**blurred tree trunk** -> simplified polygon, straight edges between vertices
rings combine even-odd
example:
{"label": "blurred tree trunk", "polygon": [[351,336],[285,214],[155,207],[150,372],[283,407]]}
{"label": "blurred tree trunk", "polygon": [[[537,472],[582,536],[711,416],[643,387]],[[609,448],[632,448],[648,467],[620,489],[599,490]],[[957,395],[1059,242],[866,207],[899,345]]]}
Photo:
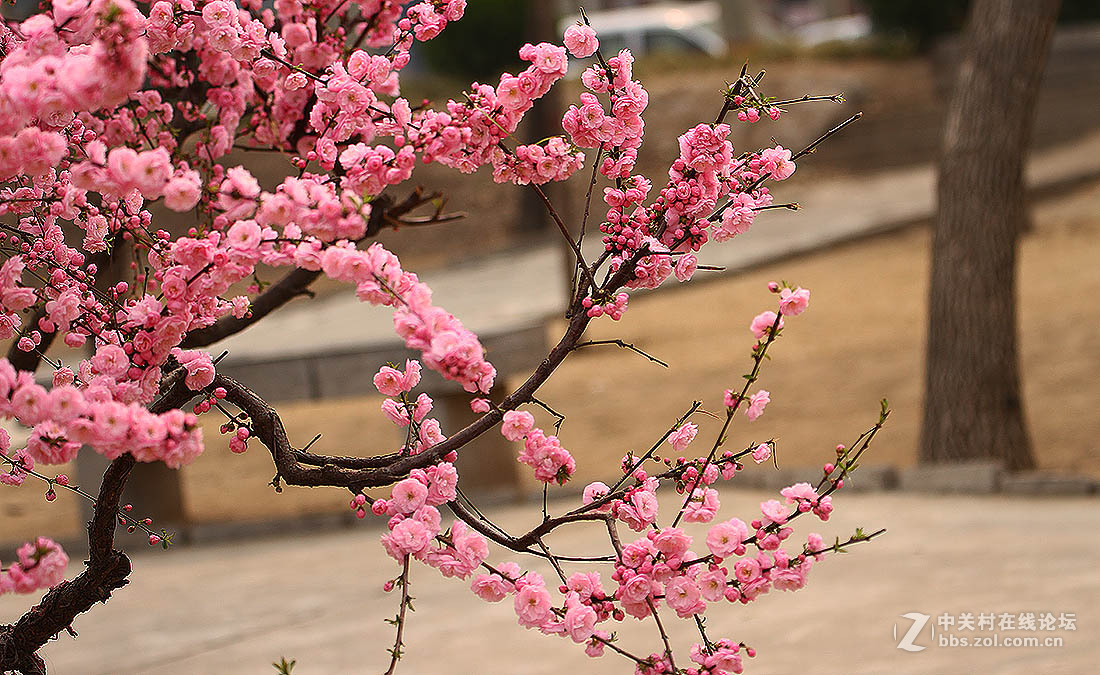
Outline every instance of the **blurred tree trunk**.
{"label": "blurred tree trunk", "polygon": [[[563,112],[562,93],[563,84],[559,83],[534,104],[525,121],[525,135],[529,144],[562,132],[561,121]],[[561,37],[556,35],[556,23],[560,15],[558,3],[547,0],[528,0],[526,7],[526,26],[527,40],[533,43],[545,41],[560,43]],[[519,228],[521,232],[543,231],[554,224],[541,200],[531,187],[521,190],[521,204]],[[554,204],[559,213],[565,210],[564,197],[566,192],[560,184],[548,183],[541,187]]]}
{"label": "blurred tree trunk", "polygon": [[1010,471],[1032,468],[1034,464],[1022,402],[1017,350],[1015,267],[1017,239],[1028,223],[1023,173],[1041,77],[1050,46],[1060,0],[975,0],[965,30],[964,51],[945,124],[933,240],[924,414],[919,457],[923,463],[981,459],[1000,460]]}

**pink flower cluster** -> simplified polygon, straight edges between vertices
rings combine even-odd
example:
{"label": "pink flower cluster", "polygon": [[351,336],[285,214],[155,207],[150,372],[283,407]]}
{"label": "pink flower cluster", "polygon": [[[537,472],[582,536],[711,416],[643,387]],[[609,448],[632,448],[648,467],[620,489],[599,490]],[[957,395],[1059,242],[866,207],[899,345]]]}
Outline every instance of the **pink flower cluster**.
{"label": "pink flower cluster", "polygon": [[69,559],[60,545],[45,537],[39,537],[32,543],[26,543],[17,550],[18,562],[14,562],[6,569],[6,573],[0,571],[0,595],[11,592],[29,594],[41,589],[51,588],[63,582]]}
{"label": "pink flower cluster", "polygon": [[[390,531],[381,538],[384,549],[396,560],[401,561],[406,556],[411,556],[439,570],[446,577],[467,578],[488,557],[488,545],[483,536],[469,529],[462,521],[455,521],[447,534],[441,536],[441,517],[436,507],[455,498],[458,475],[452,464],[444,462],[423,470],[414,470],[410,477],[394,485],[389,500],[376,500],[371,507],[373,514],[389,516],[387,524]],[[431,545],[439,539],[439,547]]]}
{"label": "pink flower cluster", "polygon": [[819,496],[814,487],[808,483],[802,482],[782,489],[781,494],[786,500],[786,504],[796,504],[799,511],[804,513],[811,511],[823,521],[827,521],[833,509],[831,495]]}
{"label": "pink flower cluster", "polygon": [[548,436],[538,427],[526,430],[523,449],[517,458],[518,461],[533,468],[537,479],[546,483],[555,482],[561,485],[568,481],[576,469],[576,463],[569,451],[562,447],[557,437],[553,435]]}
{"label": "pink flower cluster", "polygon": [[584,153],[572,147],[559,135],[550,138],[543,144],[519,145],[510,154],[498,147],[493,156],[493,180],[498,183],[511,182],[518,185],[535,184],[566,180],[582,167],[584,162]]}
{"label": "pink flower cluster", "polygon": [[33,428],[26,450],[28,456],[39,463],[56,464],[70,461],[83,444],[112,459],[128,451],[142,462],[163,461],[171,468],[177,468],[190,462],[202,452],[202,433],[195,416],[177,409],[158,415],[137,404],[125,404],[113,400],[109,388],[92,377],[87,387],[77,388],[70,383],[56,382],[50,391],[35,383],[31,373],[14,370],[6,358],[0,358],[0,416],[15,419]]}
{"label": "pink flower cluster", "polygon": [[[624,523],[634,531],[642,531],[656,522],[659,510],[659,504],[656,493],[659,483],[658,479],[649,477],[639,468],[632,476],[637,484],[626,490],[622,498],[603,503],[598,510],[609,513]],[[587,505],[601,500],[609,494],[609,487],[600,481],[586,487],[583,494],[583,502]],[[623,464],[633,463],[633,457],[628,455]]]}
{"label": "pink flower cluster", "polygon": [[590,296],[586,297],[582,300],[582,304],[586,311],[587,316],[594,318],[606,315],[616,321],[621,319],[627,308],[629,297],[628,293],[620,292],[609,298],[602,303],[598,303]]}
{"label": "pink flower cluster", "polygon": [[589,643],[585,650],[595,657],[602,654],[603,643],[610,639],[610,634],[596,629],[597,624],[611,618],[614,612],[612,600],[603,590],[599,572],[575,573],[559,589],[564,595],[563,607],[558,609],[543,577],[535,572],[522,573],[517,563],[505,562],[490,573],[477,575],[470,586],[475,595],[488,602],[497,602],[514,593],[513,606],[520,625],[530,629],[536,629],[546,634],[567,637],[577,644]]}
{"label": "pink flower cluster", "polygon": [[[601,226],[607,251],[617,252],[637,250],[641,246],[649,227],[650,215],[641,205],[650,190],[650,182],[642,176],[631,176],[642,141],[644,123],[641,114],[648,105],[649,95],[639,82],[632,80],[633,55],[625,50],[607,61],[608,69],[596,64],[583,73],[582,81],[589,90],[580,95],[580,107],[571,105],[562,119],[563,126],[578,147],[602,148],[606,154],[599,168],[601,175],[618,181],[615,188],[605,188],[604,199],[609,208],[605,222]],[[576,26],[569,29],[574,34],[568,39],[585,52],[588,41],[595,41],[588,26]],[[610,115],[606,112],[597,95],[606,93],[609,97]]]}
{"label": "pink flower cluster", "polygon": [[69,124],[77,112],[112,107],[127,99],[142,83],[147,68],[148,46],[143,34],[146,20],[130,0],[93,0],[87,3],[78,2],[55,6],[52,13],[37,14],[22,22],[15,33],[5,25],[0,31],[0,40],[6,44],[0,67],[0,138],[14,134],[34,122],[57,129]]}
{"label": "pink flower cluster", "polygon": [[524,440],[524,448],[518,457],[518,461],[535,469],[535,475],[537,479],[546,483],[555,482],[562,485],[569,480],[576,468],[576,464],[570,453],[562,447],[556,435],[547,436],[541,429],[534,426],[534,418],[529,412],[512,410],[504,414],[500,432],[510,441]]}

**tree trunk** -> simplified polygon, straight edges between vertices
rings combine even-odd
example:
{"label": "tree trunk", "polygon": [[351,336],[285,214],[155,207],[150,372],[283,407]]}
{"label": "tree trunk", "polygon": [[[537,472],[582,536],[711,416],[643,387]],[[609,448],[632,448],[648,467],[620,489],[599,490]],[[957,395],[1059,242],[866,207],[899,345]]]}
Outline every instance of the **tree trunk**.
{"label": "tree trunk", "polygon": [[1015,269],[1017,240],[1028,219],[1023,172],[1040,84],[1060,0],[975,0],[967,23],[964,51],[947,117],[938,184],[938,203],[933,236],[924,414],[920,451],[921,462],[998,459],[1011,471],[1034,467],[1022,402],[1017,350]]}

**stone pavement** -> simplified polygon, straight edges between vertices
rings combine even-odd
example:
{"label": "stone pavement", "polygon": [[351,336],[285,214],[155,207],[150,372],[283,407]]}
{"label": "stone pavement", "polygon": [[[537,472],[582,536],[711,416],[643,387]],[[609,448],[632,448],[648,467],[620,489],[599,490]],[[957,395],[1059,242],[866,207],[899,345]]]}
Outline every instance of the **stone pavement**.
{"label": "stone pavement", "polygon": [[[1100,514],[1094,498],[931,497],[907,493],[840,494],[830,522],[798,525],[795,541],[812,531],[845,537],[857,526],[889,528],[885,536],[816,565],[806,588],[796,593],[771,592],[748,606],[717,605],[709,614],[709,632],[745,641],[759,651],[746,665],[746,673],[917,673],[1077,674],[1095,672],[1100,653],[1097,635],[1100,582],[1094,563],[1100,556]],[[79,639],[63,635],[42,651],[53,674],[270,674],[280,656],[298,660],[297,675],[383,672],[394,630],[383,621],[395,614],[397,599],[381,592],[382,583],[400,570],[378,545],[379,525],[368,521],[344,531],[150,552],[135,557],[132,583],[74,623]],[[628,663],[610,652],[599,660],[588,659],[577,645],[520,628],[509,602],[493,605],[474,598],[465,583],[419,565],[413,568],[411,592],[416,599],[407,627],[407,654],[397,672],[409,674],[537,675],[629,673]],[[1025,613],[1075,614],[1077,630],[951,630],[957,636],[1062,638],[1062,647],[938,647],[942,627],[931,639],[928,625],[914,643],[927,649],[912,654],[895,647],[912,622],[899,616],[911,612],[939,615]],[[549,543],[558,554],[604,551],[606,538],[596,526],[578,525],[560,532]],[[745,517],[774,492],[727,490],[719,518]],[[652,622],[629,621],[619,632],[623,645],[639,651],[659,645]],[[539,520],[538,507],[529,505],[489,509],[495,520],[514,532]],[[674,640],[683,650],[696,637],[694,625],[665,613]],[[12,620],[31,604],[31,597],[0,597],[0,623]],[[570,506],[551,502],[551,513]],[[494,549],[491,561],[508,559]],[[137,536],[124,542],[141,549]]]}
{"label": "stone pavement", "polygon": [[[880,171],[872,175],[834,178],[811,184],[773,186],[777,202],[798,201],[802,211],[773,210],[761,214],[753,230],[725,244],[714,243],[704,248],[700,263],[725,267],[728,273],[927,219],[934,211],[935,168],[930,165]],[[536,247],[500,253],[419,274],[433,290],[435,302],[461,319],[467,327],[480,334],[495,335],[533,326],[562,311],[564,281],[561,243],[556,240]],[[396,343],[389,310],[364,306],[350,292],[309,302],[293,303],[244,332],[217,345],[230,351],[225,365],[377,347]],[[1100,174],[1100,132],[1095,132],[1072,143],[1034,154],[1027,175],[1032,188],[1050,187]],[[594,260],[602,249],[598,236],[589,235],[585,250],[586,260]]]}

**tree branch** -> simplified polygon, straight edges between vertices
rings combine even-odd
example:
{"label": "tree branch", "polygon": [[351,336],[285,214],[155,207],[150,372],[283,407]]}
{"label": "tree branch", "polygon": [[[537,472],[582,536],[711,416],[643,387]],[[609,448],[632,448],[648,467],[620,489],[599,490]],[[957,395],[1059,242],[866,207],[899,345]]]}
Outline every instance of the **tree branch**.
{"label": "tree branch", "polygon": [[[104,474],[98,495],[93,505],[93,517],[88,526],[89,540],[89,558],[84,571],[73,580],[63,582],[49,591],[38,605],[32,608],[13,625],[0,626],[0,672],[14,671],[30,675],[37,675],[46,673],[44,662],[35,652],[61,631],[68,629],[78,615],[88,610],[97,602],[107,602],[113,591],[127,585],[132,563],[127,556],[113,547],[117,515],[124,488],[135,461],[131,455],[124,454],[111,462]],[[183,406],[194,394],[184,385],[184,369],[177,367],[162,380],[162,395],[148,406],[150,411],[160,413]]]}

